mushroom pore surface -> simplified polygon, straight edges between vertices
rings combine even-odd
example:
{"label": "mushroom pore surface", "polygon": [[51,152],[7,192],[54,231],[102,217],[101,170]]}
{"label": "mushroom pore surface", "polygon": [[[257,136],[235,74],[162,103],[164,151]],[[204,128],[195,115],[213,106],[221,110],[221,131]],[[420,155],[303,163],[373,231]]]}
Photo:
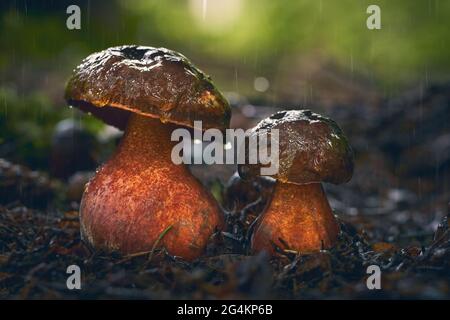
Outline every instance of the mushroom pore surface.
{"label": "mushroom pore surface", "polygon": [[165,229],[170,228],[158,242],[158,247],[165,247],[170,254],[191,260],[202,254],[209,238],[216,228],[222,225],[222,217],[215,201],[194,176],[193,177],[185,165],[175,165],[171,159],[171,151],[175,142],[171,142],[171,133],[174,126],[169,124],[162,124],[160,120],[138,115],[132,114],[123,138],[115,154],[100,168],[95,176],[87,185],[80,207],[81,230],[83,239],[98,249],[115,250],[127,254],[152,250],[155,243]]}

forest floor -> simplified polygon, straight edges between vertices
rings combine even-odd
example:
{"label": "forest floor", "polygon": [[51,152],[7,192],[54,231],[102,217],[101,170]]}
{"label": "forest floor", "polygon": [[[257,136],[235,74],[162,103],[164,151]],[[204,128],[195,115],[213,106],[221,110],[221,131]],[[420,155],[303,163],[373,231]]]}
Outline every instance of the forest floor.
{"label": "forest floor", "polygon": [[[450,126],[447,119],[450,114],[450,85],[431,86],[419,93],[409,93],[394,100],[382,101],[374,107],[354,106],[320,110],[340,124],[348,136],[356,155],[355,176],[348,185],[325,186],[331,204],[342,225],[338,243],[333,249],[305,255],[298,255],[284,251],[271,260],[266,254],[248,255],[251,222],[262,213],[273,185],[262,181],[246,184],[235,180],[228,184],[224,182],[228,173],[219,172],[205,175],[201,166],[191,169],[203,182],[218,190],[226,218],[226,228],[212,237],[205,256],[191,263],[169,255],[163,249],[132,256],[91,251],[80,239],[77,202],[70,202],[60,195],[67,189],[66,183],[49,178],[47,173],[32,171],[5,161],[0,161],[0,287],[0,299],[105,298],[134,299],[189,298],[239,298],[256,299],[279,298],[293,299],[352,298],[424,298],[435,299],[450,298]],[[68,290],[66,285],[68,265],[79,265],[82,271],[82,290]],[[380,266],[382,274],[381,290],[367,290],[367,268],[370,264]],[[234,117],[242,116],[240,106],[236,106]]]}

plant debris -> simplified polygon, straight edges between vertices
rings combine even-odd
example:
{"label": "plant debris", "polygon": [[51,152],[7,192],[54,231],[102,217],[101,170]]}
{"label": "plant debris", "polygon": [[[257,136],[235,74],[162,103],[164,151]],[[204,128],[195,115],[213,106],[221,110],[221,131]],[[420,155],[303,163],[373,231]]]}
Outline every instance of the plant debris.
{"label": "plant debris", "polygon": [[[442,114],[450,114],[450,99],[448,86],[432,86],[419,97],[408,95],[397,101],[381,102],[380,108],[338,108],[330,110],[329,115],[342,125],[354,147],[356,156],[355,177],[347,186],[326,186],[331,205],[339,219],[341,230],[337,246],[311,254],[298,254],[287,247],[277,248],[278,256],[272,260],[264,253],[249,255],[249,246],[254,224],[268,203],[274,183],[261,179],[244,183],[235,176],[221,186],[222,206],[226,219],[226,226],[211,237],[205,255],[191,263],[170,255],[163,248],[129,256],[93,251],[80,240],[77,206],[64,199],[67,186],[59,181],[56,185],[44,175],[1,160],[0,235],[0,299],[91,299],[95,298],[138,299],[190,298],[194,299],[339,298],[422,298],[435,299],[450,298],[450,192],[448,188],[450,168],[448,143],[450,139],[450,128],[444,124]],[[67,266],[78,265],[82,273],[82,290],[67,290]],[[382,290],[367,290],[367,266],[378,265],[382,273]],[[438,154],[435,171],[428,168],[432,154]]]}

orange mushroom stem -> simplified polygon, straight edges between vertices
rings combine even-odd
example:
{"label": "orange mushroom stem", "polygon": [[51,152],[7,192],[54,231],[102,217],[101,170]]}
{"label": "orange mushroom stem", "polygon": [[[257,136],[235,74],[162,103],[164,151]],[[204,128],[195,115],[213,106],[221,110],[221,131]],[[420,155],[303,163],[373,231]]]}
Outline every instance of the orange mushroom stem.
{"label": "orange mushroom stem", "polygon": [[218,206],[210,194],[206,192],[200,183],[189,171],[185,165],[175,165],[171,159],[171,152],[174,144],[171,140],[171,133],[174,125],[164,124],[159,120],[136,114],[131,114],[122,142],[113,157],[103,165],[86,187],[80,210],[82,237],[95,247],[119,251],[126,254],[150,250],[164,230],[171,228],[158,242],[159,246],[165,247],[169,253],[191,260],[202,254],[209,238],[216,227],[221,227],[223,222]]}
{"label": "orange mushroom stem", "polygon": [[302,184],[287,183],[277,182],[274,191],[273,197],[267,209],[258,222],[252,240],[252,249],[257,252],[264,250],[273,254],[276,246],[282,249],[288,249],[304,253],[312,252],[324,249],[330,248],[335,244],[339,231],[339,226],[333,214],[322,186],[320,183]]}

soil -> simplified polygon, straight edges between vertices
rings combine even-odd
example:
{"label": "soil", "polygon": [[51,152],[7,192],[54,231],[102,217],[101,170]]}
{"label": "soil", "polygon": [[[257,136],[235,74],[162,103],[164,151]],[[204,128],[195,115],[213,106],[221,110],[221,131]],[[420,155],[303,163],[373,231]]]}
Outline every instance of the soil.
{"label": "soil", "polygon": [[[202,166],[192,169],[205,184],[218,192],[226,219],[226,228],[213,235],[204,256],[191,263],[170,255],[162,248],[137,255],[124,256],[117,253],[94,252],[79,240],[78,202],[66,196],[67,189],[73,190],[69,183],[52,178],[45,172],[37,172],[4,160],[0,164],[0,299],[91,299],[98,298],[139,299],[184,298],[206,299],[325,298],[420,298],[437,299],[450,298],[450,188],[450,126],[447,121],[450,110],[450,85],[435,85],[423,90],[416,90],[394,100],[381,101],[375,106],[339,106],[315,111],[324,112],[340,124],[354,148],[356,158],[355,175],[349,184],[336,186],[326,185],[329,201],[339,219],[341,230],[338,243],[333,249],[310,254],[298,254],[286,248],[278,248],[278,255],[271,259],[264,253],[249,255],[249,243],[255,219],[261,215],[270,197],[273,184],[262,179],[245,184],[235,176],[226,182],[232,172],[214,171],[213,166],[206,172]],[[82,290],[68,290],[66,285],[68,265],[79,265],[82,272]],[[381,290],[368,290],[366,283],[369,265],[378,265],[382,273]],[[243,106],[234,106],[237,115]]]}

